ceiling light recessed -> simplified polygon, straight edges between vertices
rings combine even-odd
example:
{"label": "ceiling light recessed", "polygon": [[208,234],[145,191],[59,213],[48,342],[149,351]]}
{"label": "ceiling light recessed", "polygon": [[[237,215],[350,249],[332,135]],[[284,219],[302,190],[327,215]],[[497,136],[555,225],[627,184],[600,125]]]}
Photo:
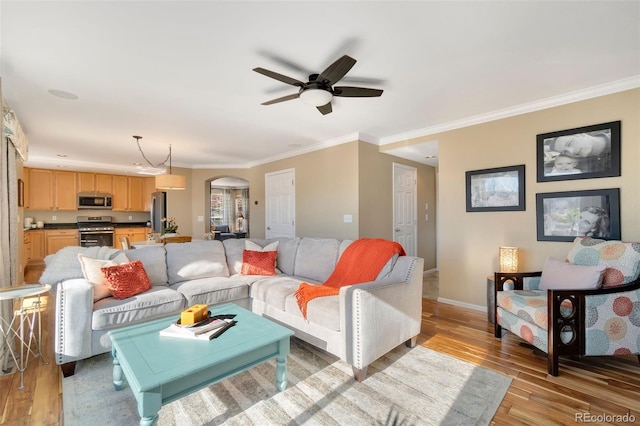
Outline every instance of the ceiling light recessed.
{"label": "ceiling light recessed", "polygon": [[50,89],[47,92],[54,96],[64,99],[71,100],[77,100],[78,96],[72,93],[60,90]]}
{"label": "ceiling light recessed", "polygon": [[428,155],[430,156],[425,156],[425,159],[430,159],[437,158],[437,156],[435,155]]}
{"label": "ceiling light recessed", "polygon": [[68,157],[68,155],[64,154],[56,154],[57,157],[64,158]]}

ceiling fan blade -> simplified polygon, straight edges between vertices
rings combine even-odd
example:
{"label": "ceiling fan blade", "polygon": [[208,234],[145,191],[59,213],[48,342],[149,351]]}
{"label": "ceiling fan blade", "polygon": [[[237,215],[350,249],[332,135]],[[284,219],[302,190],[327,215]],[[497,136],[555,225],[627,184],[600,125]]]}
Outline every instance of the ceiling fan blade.
{"label": "ceiling fan blade", "polygon": [[331,102],[330,102],[325,105],[317,107],[318,110],[324,115],[328,114],[332,112],[332,107]]}
{"label": "ceiling fan blade", "polygon": [[291,85],[296,86],[303,87],[304,83],[300,81],[295,79],[275,72],[259,67],[252,69],[254,71],[269,77]]}
{"label": "ceiling fan blade", "polygon": [[351,76],[345,76],[341,81],[345,83],[350,83],[370,85],[383,85],[387,83],[384,79],[376,78],[363,77]]}
{"label": "ceiling fan blade", "polygon": [[374,89],[358,87],[342,86],[337,86],[339,87],[334,87],[333,92],[334,96],[341,97],[379,97],[384,92],[380,89]]}
{"label": "ceiling fan blade", "polygon": [[263,103],[260,105],[269,105],[282,102],[291,100],[299,98],[299,93],[294,93],[296,94],[293,94],[274,99]]}
{"label": "ceiling fan blade", "polygon": [[325,82],[325,84],[332,85],[338,82],[355,64],[356,60],[352,58],[347,55],[344,55],[328,67],[321,73],[317,77],[316,81]]}
{"label": "ceiling fan blade", "polygon": [[259,53],[275,62],[292,70],[300,73],[304,75],[308,75],[312,73],[312,71],[290,60],[276,54],[263,50],[262,49]]}

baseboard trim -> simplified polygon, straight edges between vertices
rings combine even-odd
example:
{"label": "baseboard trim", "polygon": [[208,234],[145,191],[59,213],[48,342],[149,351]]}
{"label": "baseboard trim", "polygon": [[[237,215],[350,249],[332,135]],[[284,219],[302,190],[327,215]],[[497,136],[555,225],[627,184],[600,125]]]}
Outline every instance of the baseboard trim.
{"label": "baseboard trim", "polygon": [[423,275],[426,275],[434,272],[438,272],[438,269],[436,268],[431,268],[433,269],[425,270],[423,273]]}
{"label": "baseboard trim", "polygon": [[455,300],[443,298],[438,297],[437,301],[440,303],[444,303],[471,309],[484,312],[487,312],[487,307],[478,305],[470,304],[462,302]]}

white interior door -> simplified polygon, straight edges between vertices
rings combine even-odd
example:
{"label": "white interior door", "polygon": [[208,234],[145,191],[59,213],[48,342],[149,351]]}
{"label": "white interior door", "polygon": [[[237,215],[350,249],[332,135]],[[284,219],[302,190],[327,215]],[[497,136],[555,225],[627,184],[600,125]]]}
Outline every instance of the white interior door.
{"label": "white interior door", "polygon": [[394,191],[393,200],[394,212],[393,216],[394,230],[393,229],[394,240],[402,245],[407,255],[412,256],[417,256],[417,169],[409,166],[393,163],[393,183]]}
{"label": "white interior door", "polygon": [[286,170],[265,174],[265,192],[266,205],[265,224],[266,228],[265,233],[266,238],[288,237],[292,238],[295,237],[295,169]]}

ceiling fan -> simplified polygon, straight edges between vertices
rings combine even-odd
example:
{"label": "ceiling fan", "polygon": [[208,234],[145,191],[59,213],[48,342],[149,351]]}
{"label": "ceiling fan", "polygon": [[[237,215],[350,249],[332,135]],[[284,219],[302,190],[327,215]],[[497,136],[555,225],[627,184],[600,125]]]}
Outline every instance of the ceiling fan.
{"label": "ceiling fan", "polygon": [[260,67],[252,69],[254,71],[293,86],[299,87],[298,93],[288,95],[281,97],[262,103],[261,105],[269,105],[299,98],[304,102],[316,107],[324,115],[331,113],[332,109],[331,101],[333,97],[380,97],[384,90],[359,87],[345,86],[332,86],[344,77],[355,64],[356,60],[345,54],[319,74],[313,74],[309,75],[309,81],[305,83],[301,81]]}

